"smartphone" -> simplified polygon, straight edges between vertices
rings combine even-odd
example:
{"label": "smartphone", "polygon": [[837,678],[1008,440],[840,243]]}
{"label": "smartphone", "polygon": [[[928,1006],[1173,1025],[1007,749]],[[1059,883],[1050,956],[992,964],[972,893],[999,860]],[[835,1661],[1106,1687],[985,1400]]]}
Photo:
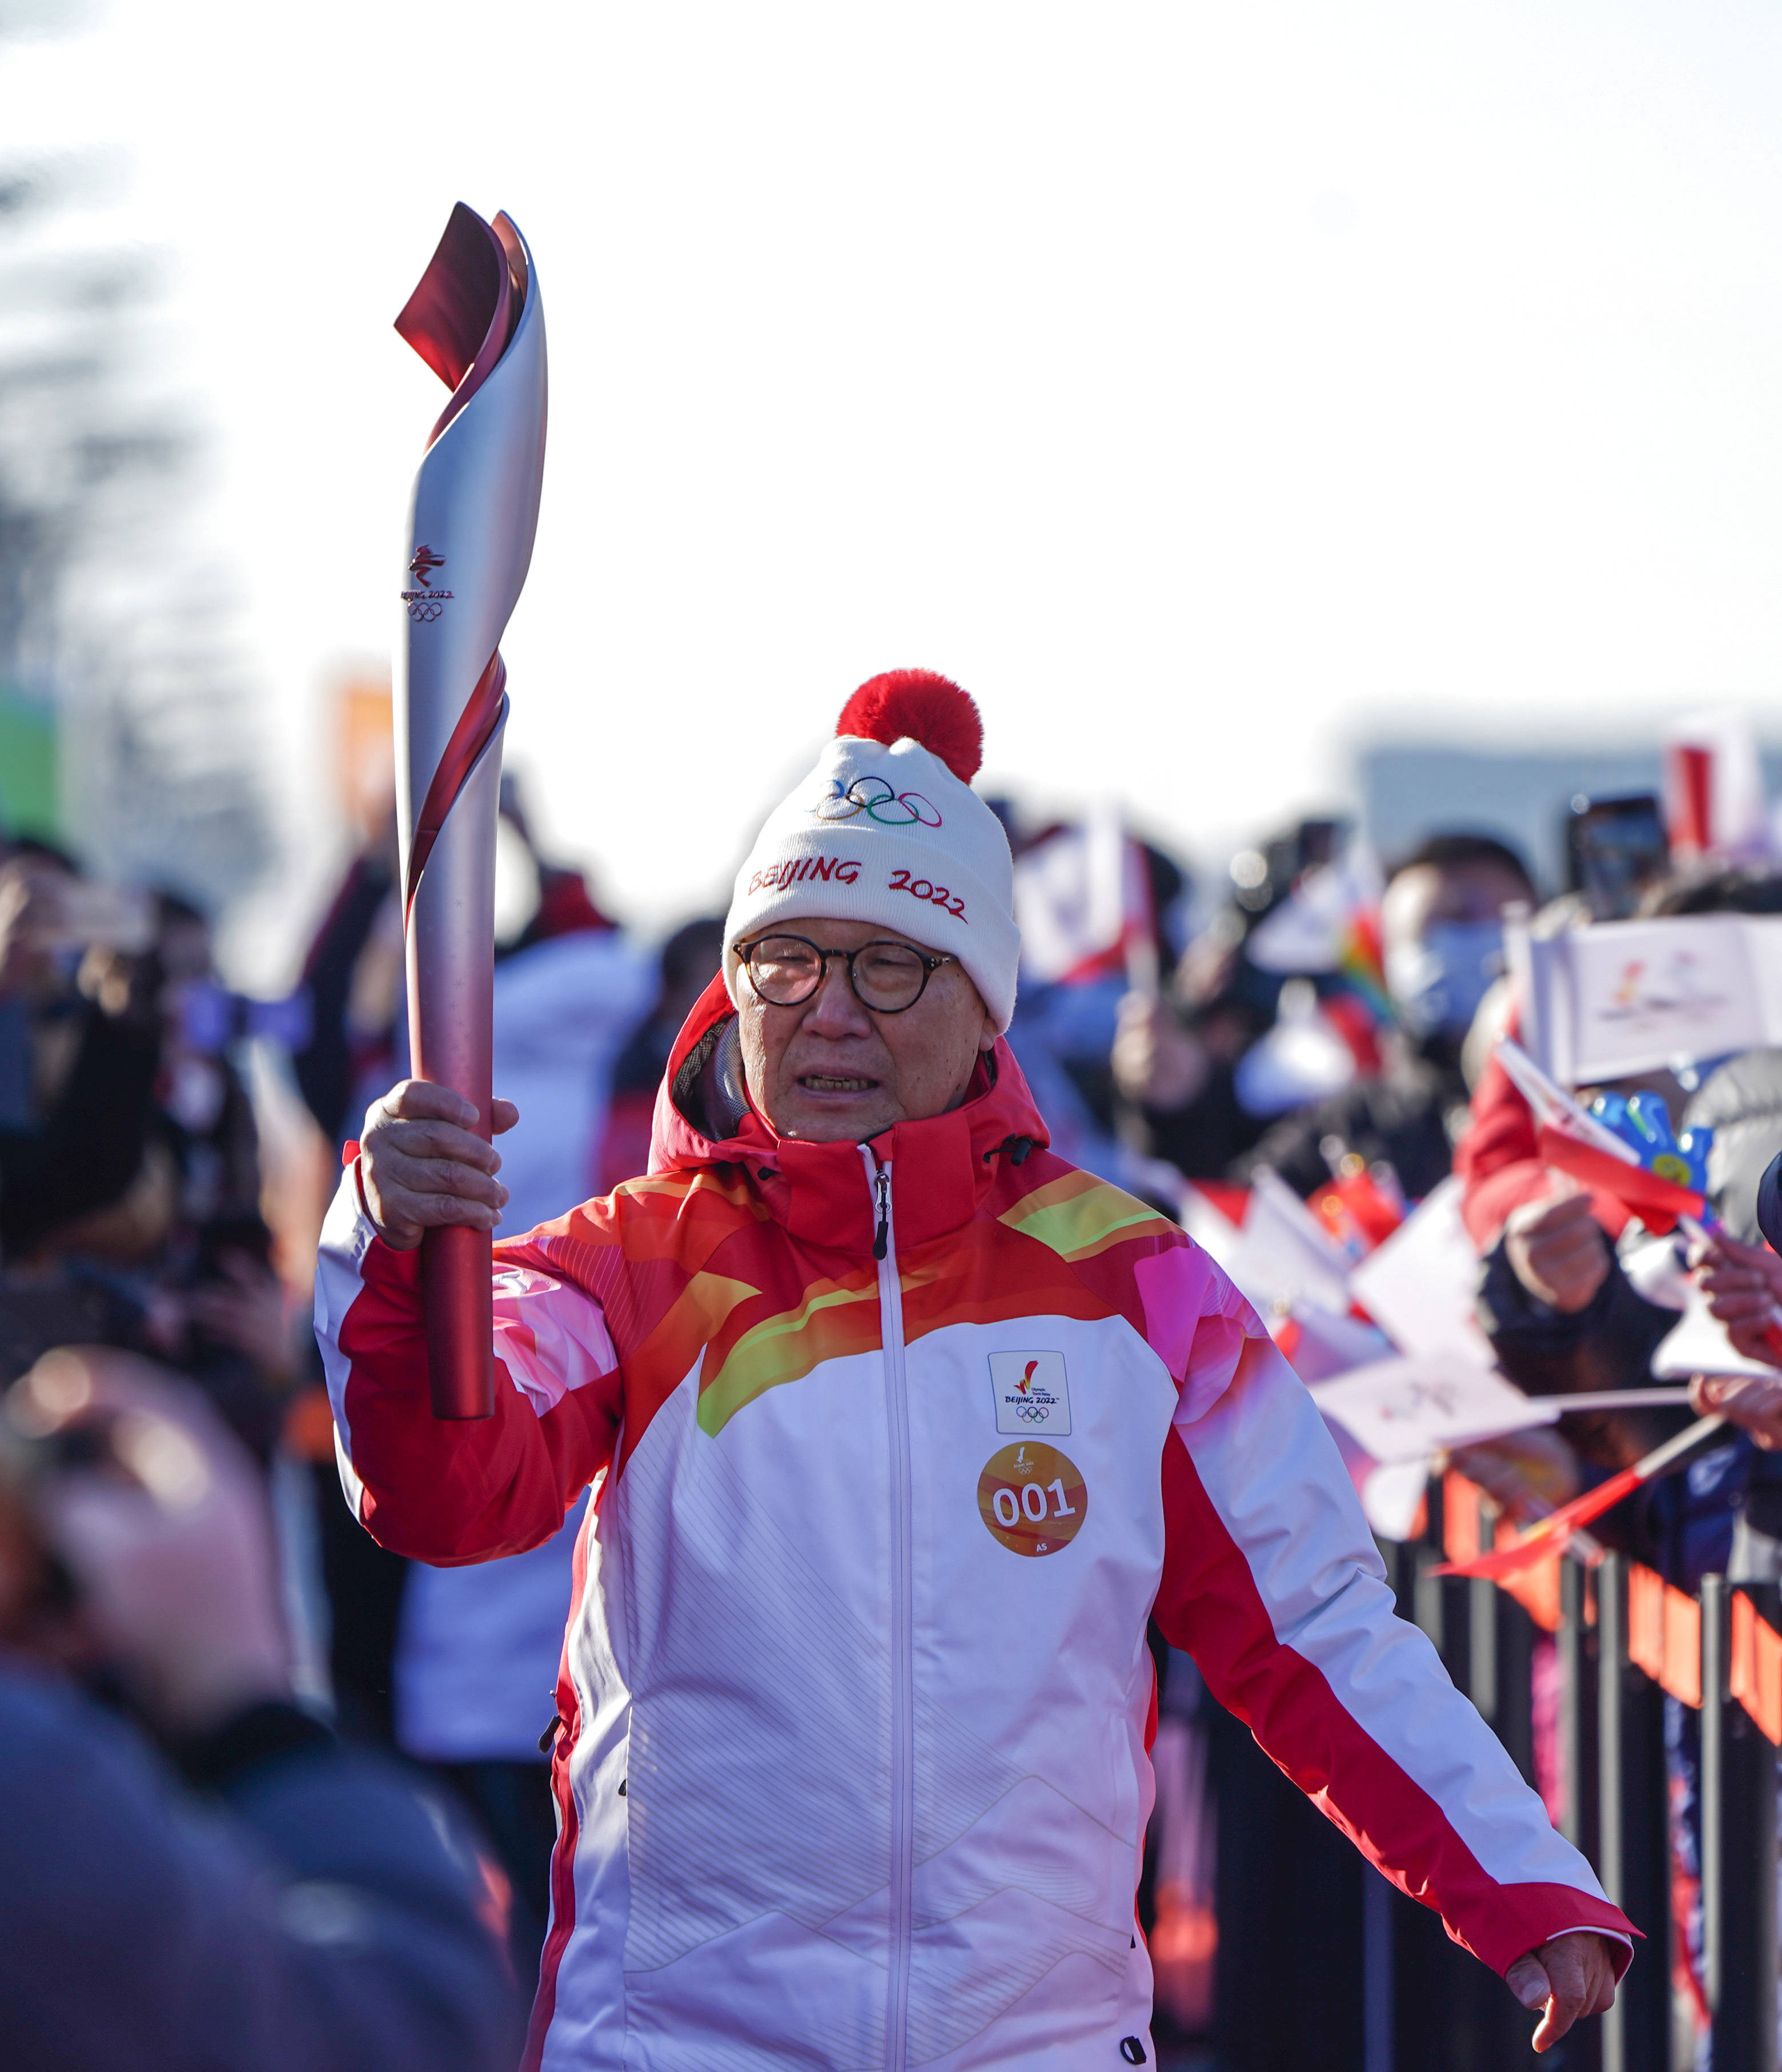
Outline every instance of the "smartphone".
{"label": "smartphone", "polygon": [[68,878],[56,881],[49,948],[73,950],[98,945],[129,954],[141,954],[150,947],[155,938],[155,912],[150,896],[139,890],[88,880]]}
{"label": "smartphone", "polygon": [[1642,793],[1595,799],[1581,794],[1573,798],[1564,823],[1568,886],[1585,897],[1595,919],[1621,919],[1632,915],[1644,888],[1665,874],[1669,867],[1669,850],[1661,804],[1656,793]]}
{"label": "smartphone", "polygon": [[231,1253],[245,1255],[258,1265],[270,1267],[273,1240],[270,1229],[257,1214],[236,1214],[211,1218],[200,1227],[193,1276],[199,1284],[224,1279],[224,1261]]}

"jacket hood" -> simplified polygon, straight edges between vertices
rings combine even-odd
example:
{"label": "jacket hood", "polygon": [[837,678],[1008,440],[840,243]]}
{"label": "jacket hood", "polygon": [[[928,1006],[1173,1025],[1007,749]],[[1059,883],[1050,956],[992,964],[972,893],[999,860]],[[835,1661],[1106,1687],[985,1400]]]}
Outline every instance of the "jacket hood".
{"label": "jacket hood", "polygon": [[[717,1140],[706,1135],[704,1120],[689,1112],[686,1088],[676,1098],[677,1081],[701,1044],[735,1013],[721,975],[713,979],[683,1023],[656,1096],[648,1171],[652,1175],[730,1165],[738,1167],[767,1211],[802,1241],[850,1252],[870,1252],[875,1235],[871,1193],[859,1146],[852,1141],[817,1143],[782,1138],[751,1106],[732,1135]],[[974,1071],[972,1092],[959,1108],[931,1119],[898,1123],[870,1142],[877,1164],[893,1168],[897,1243],[906,1247],[959,1227],[969,1219],[998,1176],[1002,1157],[1023,1161],[1032,1148],[1047,1146],[1050,1137],[1006,1038],[1001,1038]]]}

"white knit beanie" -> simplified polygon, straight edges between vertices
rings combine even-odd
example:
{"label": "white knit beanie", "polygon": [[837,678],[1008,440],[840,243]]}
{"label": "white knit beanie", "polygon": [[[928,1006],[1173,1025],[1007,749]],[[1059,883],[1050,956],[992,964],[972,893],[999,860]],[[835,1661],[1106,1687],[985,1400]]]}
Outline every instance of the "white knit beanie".
{"label": "white knit beanie", "polygon": [[961,688],[931,672],[905,669],[871,679],[850,698],[817,767],[768,818],[737,877],[725,931],[726,983],[734,1001],[743,983],[734,950],[776,926],[805,916],[871,923],[957,960],[974,982],[1000,1034],[1014,1013],[1020,939],[1013,915],[1013,861],[1002,824],[969,787],[982,755],[982,726],[974,704]]}

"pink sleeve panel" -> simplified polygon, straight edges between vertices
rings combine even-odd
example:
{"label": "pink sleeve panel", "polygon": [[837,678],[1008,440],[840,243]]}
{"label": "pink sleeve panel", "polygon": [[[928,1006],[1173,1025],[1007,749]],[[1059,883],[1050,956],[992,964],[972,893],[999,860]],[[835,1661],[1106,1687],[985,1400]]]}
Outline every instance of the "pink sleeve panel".
{"label": "pink sleeve panel", "polygon": [[[1400,1889],[1439,1913],[1451,1938],[1500,1972],[1554,1934],[1589,1928],[1621,1938],[1637,1933],[1604,1896],[1587,1861],[1554,1830],[1544,1807],[1471,1704],[1454,1688],[1426,1637],[1397,1617],[1382,1565],[1338,1452],[1310,1396],[1224,1276],[1196,1253],[1153,1274],[1186,1297],[1191,1276],[1200,1282],[1201,1326],[1172,1369],[1183,1391],[1162,1465],[1167,1544],[1155,1616],[1166,1637],[1194,1655],[1218,1700],[1247,1722],[1266,1753]],[[1154,1329],[1146,1335],[1167,1361],[1171,1348]],[[1155,1285],[1144,1295],[1152,1319]]]}
{"label": "pink sleeve panel", "polygon": [[348,1499],[379,1544],[434,1565],[461,1565],[523,1552],[552,1537],[578,1493],[611,1462],[620,1415],[618,1361],[598,1304],[580,1289],[532,1266],[496,1265],[495,1290],[496,1383],[495,1415],[485,1421],[441,1421],[431,1416],[417,1255],[385,1246],[361,1210],[355,1170],[348,1170],[324,1224],[318,1262],[315,1319],[334,1413],[337,1452]]}

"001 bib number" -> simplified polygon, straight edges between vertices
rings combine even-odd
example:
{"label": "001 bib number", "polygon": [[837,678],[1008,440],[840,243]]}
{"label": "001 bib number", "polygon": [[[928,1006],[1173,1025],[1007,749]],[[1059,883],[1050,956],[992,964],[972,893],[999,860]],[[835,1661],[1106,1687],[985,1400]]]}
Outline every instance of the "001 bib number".
{"label": "001 bib number", "polygon": [[1069,1543],[1080,1529],[1089,1507],[1086,1487],[1076,1466],[1058,1449],[1031,1440],[1002,1449],[984,1466],[978,1484],[978,1508],[986,1527],[1000,1544],[1018,1555],[1034,1556],[1052,1553]]}

